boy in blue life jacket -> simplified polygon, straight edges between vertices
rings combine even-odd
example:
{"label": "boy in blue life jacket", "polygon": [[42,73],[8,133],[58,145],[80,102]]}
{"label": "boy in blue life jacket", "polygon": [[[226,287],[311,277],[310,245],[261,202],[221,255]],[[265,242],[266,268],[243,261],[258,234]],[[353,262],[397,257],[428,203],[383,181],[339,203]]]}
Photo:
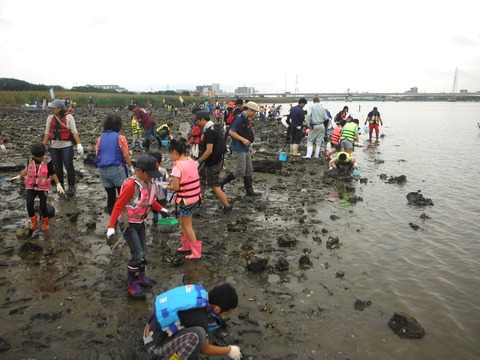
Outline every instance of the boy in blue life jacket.
{"label": "boy in blue life jacket", "polygon": [[196,359],[199,353],[206,355],[217,356],[226,355],[235,360],[241,359],[242,355],[239,347],[234,345],[226,346],[218,346],[210,344],[208,337],[208,331],[214,331],[224,324],[222,318],[230,314],[238,306],[238,297],[234,288],[230,284],[226,283],[216,287],[207,293],[204,287],[198,284],[181,286],[170,290],[157,296],[155,300],[153,312],[148,316],[143,336],[144,342],[148,349],[149,354],[156,358],[169,359]]}

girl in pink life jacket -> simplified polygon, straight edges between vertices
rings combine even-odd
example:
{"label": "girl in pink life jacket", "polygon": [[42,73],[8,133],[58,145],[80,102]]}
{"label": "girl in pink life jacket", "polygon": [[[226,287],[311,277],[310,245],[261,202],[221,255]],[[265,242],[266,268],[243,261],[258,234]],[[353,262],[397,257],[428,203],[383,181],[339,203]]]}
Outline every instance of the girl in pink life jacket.
{"label": "girl in pink life jacket", "polygon": [[177,251],[191,251],[191,255],[186,256],[187,259],[191,259],[200,258],[202,253],[202,242],[196,238],[193,228],[192,218],[195,210],[201,198],[201,194],[200,179],[197,167],[195,161],[186,155],[185,145],[181,142],[175,139],[170,142],[169,151],[174,162],[171,173],[172,183],[165,188],[171,191],[175,191],[175,201],[179,208],[180,218],[180,223],[182,230],[181,240],[182,245]]}
{"label": "girl in pink life jacket", "polygon": [[29,229],[31,233],[38,228],[38,219],[34,209],[34,199],[38,196],[40,200],[40,214],[42,218],[42,231],[49,231],[49,219],[47,207],[47,193],[51,186],[51,178],[57,183],[57,190],[59,194],[66,194],[56,175],[53,164],[48,157],[45,157],[46,149],[45,145],[41,144],[34,144],[31,148],[32,157],[29,161],[26,168],[17,176],[11,179],[14,180],[25,177],[27,211],[31,221]]}

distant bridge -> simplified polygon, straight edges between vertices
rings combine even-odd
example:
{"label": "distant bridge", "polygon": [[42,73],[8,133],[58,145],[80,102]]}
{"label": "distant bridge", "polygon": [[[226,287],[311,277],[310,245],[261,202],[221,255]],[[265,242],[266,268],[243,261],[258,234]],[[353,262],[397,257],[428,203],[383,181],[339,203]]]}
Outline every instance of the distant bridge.
{"label": "distant bridge", "polygon": [[276,93],[270,93],[241,94],[233,93],[227,93],[217,94],[216,98],[234,98],[238,97],[247,98],[293,98],[297,99],[304,97],[308,100],[318,95],[322,101],[344,101],[348,102],[353,101],[480,101],[480,92],[472,93],[299,93],[290,93],[292,92]]}

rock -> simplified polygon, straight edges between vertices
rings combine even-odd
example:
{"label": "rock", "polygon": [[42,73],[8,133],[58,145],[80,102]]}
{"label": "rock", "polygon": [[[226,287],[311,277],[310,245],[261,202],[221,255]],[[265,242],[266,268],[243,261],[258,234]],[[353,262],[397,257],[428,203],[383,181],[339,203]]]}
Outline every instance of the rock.
{"label": "rock", "polygon": [[247,264],[246,266],[248,270],[255,272],[260,272],[265,270],[266,266],[268,263],[268,259],[258,256],[252,256],[254,257],[247,258]]}
{"label": "rock", "polygon": [[423,338],[426,332],[416,319],[404,313],[399,312],[395,312],[391,319],[389,320],[388,324],[395,334],[402,338],[419,339]]}
{"label": "rock", "polygon": [[409,225],[413,230],[417,231],[417,230],[421,227],[415,224],[410,222]]}
{"label": "rock", "polygon": [[411,192],[406,196],[409,205],[422,206],[432,206],[434,205],[431,199],[424,198],[422,194],[421,194],[419,190],[418,192]]}
{"label": "rock", "polygon": [[332,237],[330,236],[327,241],[326,244],[326,248],[329,249],[338,249],[340,246],[338,237]]}

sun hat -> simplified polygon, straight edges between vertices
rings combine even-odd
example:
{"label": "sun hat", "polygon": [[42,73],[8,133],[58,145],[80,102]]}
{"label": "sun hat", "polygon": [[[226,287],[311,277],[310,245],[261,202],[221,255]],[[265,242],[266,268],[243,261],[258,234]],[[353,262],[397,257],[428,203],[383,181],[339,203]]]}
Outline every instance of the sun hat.
{"label": "sun hat", "polygon": [[63,110],[65,109],[65,105],[64,102],[58,99],[54,100],[48,105],[48,108],[52,109],[57,108],[59,108]]}
{"label": "sun hat", "polygon": [[260,110],[259,106],[254,102],[252,101],[247,102],[249,103],[244,104],[244,108],[247,108],[253,110],[257,112]]}

